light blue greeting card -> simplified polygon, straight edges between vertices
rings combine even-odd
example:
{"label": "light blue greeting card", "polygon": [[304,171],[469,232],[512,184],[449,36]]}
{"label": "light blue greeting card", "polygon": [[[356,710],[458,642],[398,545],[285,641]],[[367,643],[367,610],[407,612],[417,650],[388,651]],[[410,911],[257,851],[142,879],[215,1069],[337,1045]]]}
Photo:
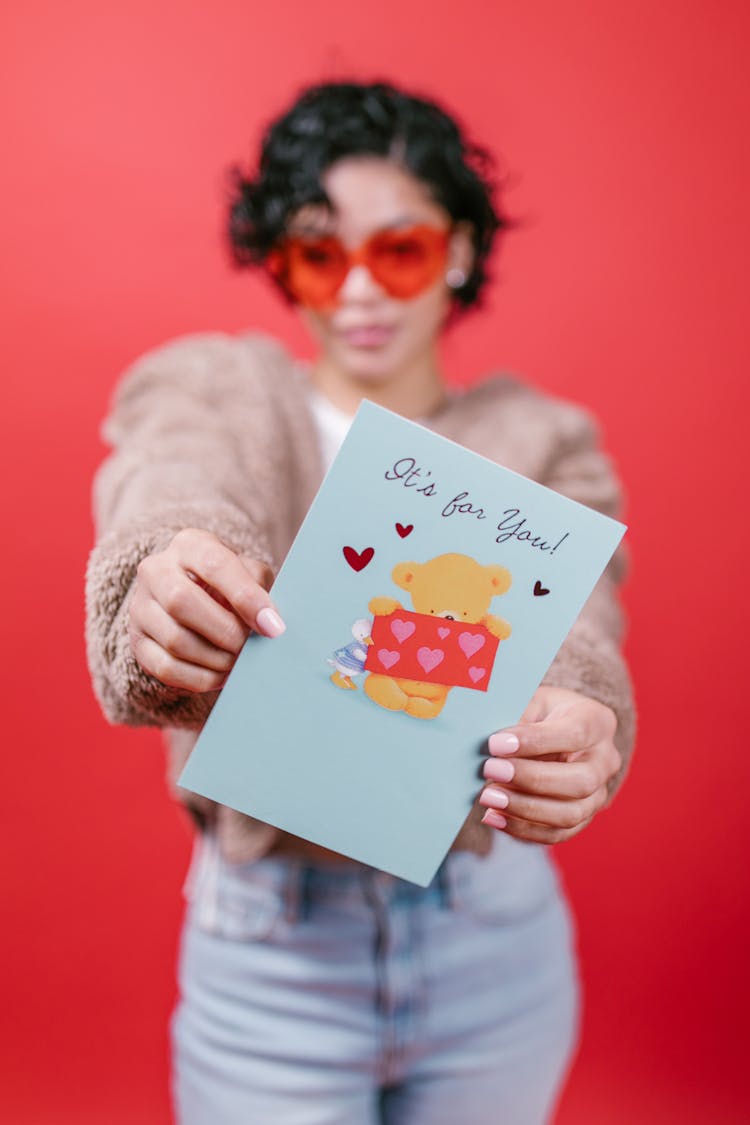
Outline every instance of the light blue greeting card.
{"label": "light blue greeting card", "polygon": [[288,627],[280,638],[249,637],[181,776],[182,786],[313,842],[423,886],[430,882],[479,794],[480,750],[491,732],[517,722],[624,533],[624,526],[369,402],[363,402],[279,573],[271,593]]}

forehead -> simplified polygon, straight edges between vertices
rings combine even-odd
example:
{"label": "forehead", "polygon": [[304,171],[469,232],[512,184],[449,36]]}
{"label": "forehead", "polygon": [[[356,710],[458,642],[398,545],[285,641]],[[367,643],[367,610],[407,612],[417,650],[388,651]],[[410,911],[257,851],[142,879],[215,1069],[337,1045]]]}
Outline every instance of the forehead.
{"label": "forehead", "polygon": [[319,231],[335,232],[345,241],[358,242],[377,230],[394,225],[408,225],[415,222],[446,225],[450,218],[445,209],[433,200],[426,185],[394,162],[385,158],[365,156],[341,158],[322,175],[322,185],[333,206],[333,212],[329,213],[321,204],[311,204],[303,207],[291,217],[287,225],[290,232]]}

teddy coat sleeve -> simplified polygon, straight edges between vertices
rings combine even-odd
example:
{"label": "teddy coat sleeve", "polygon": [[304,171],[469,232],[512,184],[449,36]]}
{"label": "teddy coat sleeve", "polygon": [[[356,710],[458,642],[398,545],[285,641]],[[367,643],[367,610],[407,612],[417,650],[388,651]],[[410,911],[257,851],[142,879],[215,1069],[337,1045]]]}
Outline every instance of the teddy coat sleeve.
{"label": "teddy coat sleeve", "polygon": [[284,517],[292,518],[289,511],[295,491],[289,462],[294,434],[284,432],[290,418],[278,386],[287,372],[273,342],[260,338],[251,344],[219,335],[181,338],[144,356],[124,375],[102,433],[112,450],[94,481],[94,517],[98,541],[89,559],[86,578],[86,644],[94,690],[108,719],[113,723],[201,728],[218,693],[195,694],[166,686],[144,671],[131,655],[128,634],[128,612],[139,562],[151,553],[164,549],[179,530],[190,527],[209,530],[236,552],[278,567],[282,550]]}
{"label": "teddy coat sleeve", "polygon": [[[622,767],[609,783],[610,800],[620,786],[627,771],[635,740],[636,716],[631,681],[621,650],[624,625],[618,590],[626,569],[625,548],[620,546],[594,589],[544,678],[544,683],[580,692],[609,706],[617,717],[616,745],[622,757]],[[560,421],[555,441],[552,445],[543,483],[558,492],[614,518],[620,518],[623,509],[620,485],[608,459],[599,446],[597,428],[588,414],[578,408],[560,404],[558,408]]]}
{"label": "teddy coat sleeve", "polygon": [[[458,398],[434,420],[436,430],[484,456],[570,498],[616,519],[622,515],[621,488],[608,458],[601,450],[597,426],[590,414],[580,406],[551,396],[511,376],[499,374]],[[616,744],[622,758],[622,766],[609,785],[611,798],[625,777],[634,744],[636,720],[631,681],[621,651],[623,620],[618,591],[625,572],[625,549],[620,547],[603,574],[553,661],[542,682],[581,693],[610,707],[617,718]]]}

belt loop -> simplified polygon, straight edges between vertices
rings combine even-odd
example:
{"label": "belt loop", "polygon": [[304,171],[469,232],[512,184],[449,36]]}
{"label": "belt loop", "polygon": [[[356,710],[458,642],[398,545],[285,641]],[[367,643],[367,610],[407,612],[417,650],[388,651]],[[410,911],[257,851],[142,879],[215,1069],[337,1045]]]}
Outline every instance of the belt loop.
{"label": "belt loop", "polygon": [[285,921],[291,925],[295,924],[300,916],[303,899],[303,882],[305,875],[305,870],[300,862],[288,861],[286,872],[282,869],[281,876],[284,881],[280,889],[284,899],[284,913]]}
{"label": "belt loop", "polygon": [[438,890],[440,908],[449,910],[454,908],[455,904],[451,874],[449,869],[451,865],[451,857],[449,853],[442,862],[436,874],[436,882]]}
{"label": "belt loop", "polygon": [[312,903],[312,892],[313,870],[311,866],[306,865],[300,869],[299,896],[299,917],[301,921],[308,921]]}
{"label": "belt loop", "polygon": [[217,932],[218,922],[218,899],[219,869],[222,862],[218,841],[215,832],[208,831],[201,836],[198,844],[196,869],[191,868],[188,879],[189,895],[196,905],[196,916],[200,924],[212,933]]}

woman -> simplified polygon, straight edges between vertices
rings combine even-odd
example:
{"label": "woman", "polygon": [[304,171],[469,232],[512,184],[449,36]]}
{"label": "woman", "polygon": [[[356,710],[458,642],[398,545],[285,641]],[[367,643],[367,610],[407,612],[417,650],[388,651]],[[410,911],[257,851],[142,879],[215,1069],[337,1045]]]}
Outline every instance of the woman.
{"label": "woman", "polygon": [[[305,367],[268,337],[207,335],[181,339],[141,359],[121,385],[105,433],[115,450],[97,475],[95,498],[100,538],[88,571],[88,647],[95,689],[110,720],[167,728],[176,775],[251,629],[273,638],[284,630],[283,612],[267,591],[359,402],[364,396],[607,514],[617,514],[618,490],[586,414],[508,379],[495,379],[459,397],[445,389],[437,345],[446,322],[478,303],[493,237],[507,225],[492,205],[485,156],[438,106],[385,84],[337,83],[311,87],[267,131],[256,176],[236,179],[229,231],[239,265],[263,264],[283,295],[298,308],[318,344],[317,358]],[[291,1125],[472,1123],[488,1112],[513,1125],[547,1121],[575,1043],[579,996],[567,907],[545,846],[577,834],[607,804],[620,784],[632,745],[633,717],[627,674],[619,656],[618,558],[595,590],[519,725],[490,735],[479,799],[433,883],[426,891],[183,792],[202,829],[190,875],[181,967],[182,998],[174,1022],[176,1111],[182,1124],[276,1121]]]}

